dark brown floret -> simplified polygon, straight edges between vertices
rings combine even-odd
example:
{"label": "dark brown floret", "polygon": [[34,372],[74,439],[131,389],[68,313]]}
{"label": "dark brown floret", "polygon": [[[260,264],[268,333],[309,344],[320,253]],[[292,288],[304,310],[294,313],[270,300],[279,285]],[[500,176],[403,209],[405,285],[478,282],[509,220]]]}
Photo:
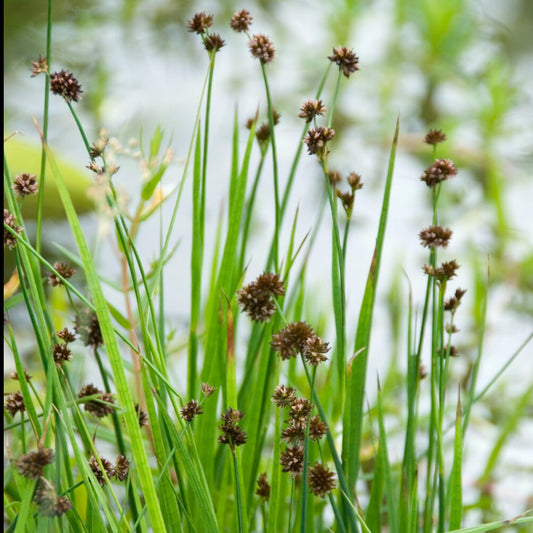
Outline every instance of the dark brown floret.
{"label": "dark brown floret", "polygon": [[51,74],[50,79],[50,91],[54,94],[61,96],[67,103],[72,101],[76,102],[80,99],[82,91],[81,86],[71,72],[64,70]]}
{"label": "dark brown floret", "polygon": [[[55,262],[53,266],[55,270],[61,276],[66,279],[70,278],[76,273],[76,269],[70,266],[64,262]],[[62,279],[58,275],[53,272],[49,272],[48,277],[48,282],[53,286],[63,285]]]}
{"label": "dark brown floret", "polygon": [[214,51],[217,52],[226,44],[219,34],[214,33],[205,37],[204,46],[208,52]]}
{"label": "dark brown floret", "polygon": [[456,276],[456,272],[459,267],[455,260],[452,260],[447,262],[442,263],[441,266],[434,268],[430,265],[426,265],[422,268],[426,274],[436,278],[439,283],[442,283]]}
{"label": "dark brown floret", "polygon": [[18,457],[15,462],[15,466],[20,475],[35,480],[43,475],[43,471],[45,466],[52,463],[54,459],[54,450],[47,448],[41,448],[36,451],[30,452]]}
{"label": "dark brown floret", "polygon": [[321,126],[309,130],[303,141],[307,146],[308,154],[317,154],[318,158],[323,158],[327,154],[326,143],[334,137],[336,131],[330,128]]}
{"label": "dark brown floret", "polygon": [[331,186],[336,187],[342,180],[342,174],[337,170],[330,170],[327,175],[328,175],[328,179]]}
{"label": "dark brown floret", "polygon": [[457,175],[457,169],[452,161],[448,159],[437,159],[431,166],[426,169],[420,179],[425,182],[428,187],[435,187],[441,182]]}
{"label": "dark brown floret", "polygon": [[[91,457],[88,463],[98,482],[103,487],[106,483],[106,478],[97,460],[93,455]],[[112,463],[107,459],[101,456],[100,460],[108,479],[112,477],[114,469]]]}
{"label": "dark brown floret", "polygon": [[306,424],[312,409],[313,405],[308,399],[302,398],[295,398],[293,402],[291,403],[289,411],[289,416],[290,420],[296,423],[304,425]]}
{"label": "dark brown floret", "polygon": [[256,495],[257,495],[266,500],[269,500],[271,487],[268,483],[267,478],[267,473],[262,473],[259,477],[257,481],[257,486]]}
{"label": "dark brown floret", "polygon": [[202,410],[201,406],[198,402],[194,400],[190,400],[180,411],[182,418],[188,422],[192,421],[196,417],[194,416],[200,415],[204,413]]}
{"label": "dark brown floret", "polygon": [[326,112],[326,107],[323,105],[322,100],[316,99],[308,99],[300,108],[300,112],[297,117],[304,119],[308,123],[312,121],[318,115],[322,116]]}
{"label": "dark brown floret", "polygon": [[276,307],[272,299],[285,294],[285,290],[284,285],[278,274],[270,273],[263,273],[255,280],[238,291],[238,302],[244,312],[246,312],[252,320],[259,322],[264,322],[269,320],[271,316],[275,313]]}
{"label": "dark brown floret", "polygon": [[[23,228],[17,225],[15,216],[7,209],[4,209],[4,224],[11,228],[15,232],[19,234],[21,233]],[[17,242],[17,237],[4,227],[4,246],[6,246],[11,250],[16,246]]]}
{"label": "dark brown floret", "polygon": [[303,469],[303,446],[295,446],[293,447],[287,447],[285,451],[281,453],[280,462],[283,467],[282,470],[284,472],[288,472],[294,477],[301,473]]}
{"label": "dark brown floret", "polygon": [[219,427],[223,434],[218,437],[218,442],[222,444],[227,444],[234,450],[235,447],[245,444],[247,440],[247,434],[240,428],[238,424],[245,414],[230,407],[222,414],[223,425],[222,423]]}
{"label": "dark brown floret", "polygon": [[37,61],[32,61],[32,72],[31,77],[34,77],[42,73],[44,73],[48,72],[48,68],[47,59],[46,57],[43,58],[40,54]]}
{"label": "dark brown floret", "polygon": [[127,477],[129,472],[130,462],[128,458],[123,455],[119,455],[116,459],[115,465],[113,469],[113,476],[119,481],[124,481]]}
{"label": "dark brown floret", "polygon": [[309,468],[309,476],[308,480],[310,491],[314,494],[323,498],[326,494],[330,493],[336,486],[334,473],[329,471],[329,469],[318,462],[316,462],[314,466]]}
{"label": "dark brown floret", "polygon": [[316,441],[320,440],[323,436],[327,434],[328,429],[326,424],[322,421],[318,415],[311,417],[310,421],[309,432],[309,439]]}
{"label": "dark brown floret", "polygon": [[275,54],[275,49],[267,35],[261,34],[255,34],[249,42],[248,44],[251,54],[256,58],[257,58],[264,63],[269,63],[274,60]]}
{"label": "dark brown floret", "polygon": [[21,392],[17,391],[18,392],[11,393],[7,395],[5,403],[5,408],[12,417],[14,417],[18,411],[21,413],[25,412],[25,405],[23,396]]}
{"label": "dark brown floret", "polygon": [[53,348],[53,359],[57,365],[62,366],[66,362],[70,361],[72,358],[72,353],[70,349],[67,344],[55,344]]}
{"label": "dark brown floret", "polygon": [[72,342],[76,339],[76,335],[69,330],[69,329],[65,327],[61,330],[56,332],[57,336],[61,339],[67,344]]}
{"label": "dark brown floret", "polygon": [[192,19],[187,22],[188,31],[192,32],[196,32],[198,34],[203,34],[208,28],[212,26],[213,22],[213,15],[209,14],[209,15],[204,12],[200,12],[195,14]]}
{"label": "dark brown floret", "polygon": [[352,191],[348,192],[343,192],[336,188],[336,195],[341,201],[346,214],[350,219],[352,211],[355,197]]}
{"label": "dark brown floret", "polygon": [[202,383],[201,386],[202,393],[207,397],[211,396],[214,393],[216,389],[208,384],[209,383]]}
{"label": "dark brown floret", "polygon": [[43,516],[52,517],[60,516],[72,508],[72,502],[65,496],[58,497],[53,485],[42,477],[35,493],[34,500],[39,506],[39,511]]}
{"label": "dark brown floret", "polygon": [[262,123],[256,130],[256,137],[257,141],[261,144],[265,142],[269,139],[270,135],[270,127],[268,123]]}
{"label": "dark brown floret", "polygon": [[289,359],[291,357],[296,357],[298,353],[303,353],[308,339],[314,335],[312,328],[304,322],[294,322],[289,324],[283,329],[274,335],[271,344],[273,350],[279,352],[280,357],[285,360]]}
{"label": "dark brown floret", "polygon": [[433,225],[420,231],[419,236],[424,247],[434,248],[439,247],[447,247],[452,234],[452,230],[448,228],[444,228],[437,225]]}
{"label": "dark brown floret", "polygon": [[454,324],[448,324],[448,322],[445,326],[445,331],[449,334],[453,334],[458,332],[459,331],[458,327]]}
{"label": "dark brown floret", "polygon": [[306,425],[289,420],[289,425],[282,431],[281,436],[282,439],[291,444],[303,442],[305,437],[305,433]]}
{"label": "dark brown floret", "polygon": [[27,173],[23,173],[16,176],[13,185],[13,189],[16,194],[21,197],[32,195],[37,193],[39,187],[35,175]]}
{"label": "dark brown floret", "polygon": [[90,346],[95,349],[96,349],[103,344],[103,339],[97,316],[95,312],[89,309],[86,309],[79,313],[75,318],[75,323],[74,328],[85,346]]}
{"label": "dark brown floret", "polygon": [[287,387],[284,385],[278,385],[275,390],[272,396],[272,400],[274,404],[278,407],[286,407],[291,405],[295,398],[295,389],[291,387]]}
{"label": "dark brown floret", "polygon": [[431,145],[435,145],[444,142],[446,139],[446,135],[440,130],[434,129],[430,129],[424,138],[424,142]]}
{"label": "dark brown floret", "polygon": [[347,178],[347,181],[349,185],[353,192],[355,192],[355,191],[363,188],[363,182],[360,180],[362,179],[360,175],[354,172],[350,172],[350,173]]}
{"label": "dark brown floret", "polygon": [[234,14],[230,21],[230,25],[233,30],[237,32],[246,32],[248,31],[253,19],[248,10],[242,9]]}
{"label": "dark brown floret", "polygon": [[444,310],[453,312],[457,309],[461,302],[462,298],[466,292],[466,290],[458,288],[455,292],[454,296],[445,301],[444,306]]}
{"label": "dark brown floret", "polygon": [[452,357],[459,357],[460,354],[454,345],[449,345],[451,346],[446,345],[440,353],[441,357],[447,357],[448,355]]}
{"label": "dark brown floret", "polygon": [[146,425],[148,425],[149,420],[148,415],[145,410],[141,408],[139,404],[135,404],[135,410],[138,417],[139,425],[141,428]]}
{"label": "dark brown floret", "polygon": [[94,142],[90,147],[89,154],[92,159],[102,156],[108,143],[109,139],[104,136],[100,136],[97,141]]}
{"label": "dark brown floret", "polygon": [[84,402],[84,409],[99,418],[102,418],[112,413],[115,408],[111,405],[107,405],[115,403],[113,397],[110,393],[105,393],[93,385],[89,384],[84,386],[83,386],[78,394],[79,399],[90,396],[98,395],[98,399],[95,399]]}
{"label": "dark brown floret", "polygon": [[327,57],[329,60],[337,64],[342,71],[345,77],[349,77],[351,73],[359,70],[358,64],[360,59],[353,53],[353,51],[345,47],[338,47],[333,49],[333,55]]}

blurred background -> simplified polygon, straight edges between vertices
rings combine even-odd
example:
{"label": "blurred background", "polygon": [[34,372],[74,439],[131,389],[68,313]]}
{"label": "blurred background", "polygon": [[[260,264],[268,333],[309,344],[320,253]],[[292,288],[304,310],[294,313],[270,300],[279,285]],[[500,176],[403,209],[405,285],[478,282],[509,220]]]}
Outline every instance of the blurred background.
{"label": "blurred background", "polygon": [[[421,269],[428,256],[419,244],[417,233],[431,222],[429,192],[419,178],[431,161],[431,149],[422,142],[428,128],[442,129],[449,137],[438,153],[455,161],[460,173],[443,191],[440,222],[455,232],[445,257],[463,265],[455,285],[469,289],[459,319],[457,379],[467,376],[477,350],[483,293],[490,270],[487,326],[480,382],[482,388],[533,330],[533,177],[533,3],[529,0],[401,0],[257,1],[91,0],[54,0],[51,72],[65,68],[72,71],[85,91],[76,108],[92,143],[104,127],[115,140],[116,161],[121,167],[115,178],[134,212],[142,182],[142,170],[134,156],[140,138],[146,145],[159,125],[175,157],[162,184],[171,191],[181,179],[208,59],[199,37],[186,31],[186,21],[201,10],[215,15],[213,29],[228,42],[217,55],[214,84],[208,201],[207,251],[211,250],[228,182],[234,114],[237,109],[243,144],[246,138],[245,122],[259,107],[259,117],[266,117],[266,102],[259,64],[249,56],[245,35],[232,33],[228,23],[234,11],[246,7],[254,18],[252,32],[269,34],[278,56],[267,68],[275,107],[282,115],[276,130],[282,181],[287,177],[303,124],[297,117],[299,105],[315,94],[334,46],[352,47],[360,59],[360,70],[342,83],[333,123],[336,134],[330,158],[330,169],[361,173],[365,185],[356,197],[347,265],[350,280],[347,289],[349,336],[353,333],[375,237],[387,162],[396,119],[400,116],[400,137],[381,279],[368,380],[371,393],[376,373],[385,374],[392,365],[403,366],[406,300],[411,284],[416,305],[421,306],[426,281]],[[4,7],[4,136],[18,130],[16,138],[38,148],[38,138],[31,117],[42,123],[44,78],[31,78],[31,62],[46,54],[47,1],[5,0]],[[516,514],[531,506],[533,466],[528,456],[533,429],[532,404],[510,436],[492,475],[485,508],[477,485],[483,465],[470,464],[466,481],[472,492],[472,504],[485,519]],[[499,427],[522,394],[532,386],[533,349],[530,343],[513,363],[478,413],[469,453],[487,457],[500,433]],[[179,340],[187,334],[191,193],[186,183],[175,241],[180,243],[165,280],[169,320]],[[79,183],[91,182],[86,151],[65,102],[51,95],[49,143]],[[302,156],[287,218],[287,242],[294,211],[299,207],[298,238],[314,226],[323,189],[316,159]],[[323,223],[308,271],[308,286],[315,297],[308,308],[309,322],[329,324],[327,292],[319,289],[329,278],[329,226]],[[107,276],[119,278],[120,266],[106,220],[82,197],[78,204],[99,261]],[[247,280],[262,272],[266,244],[272,236],[272,187],[267,166],[261,188]],[[54,243],[70,246],[69,232],[52,200],[45,235],[48,254],[63,258]],[[158,216],[140,229],[139,246],[146,261],[153,260],[158,250]],[[15,175],[30,156],[17,157],[16,149],[7,161]],[[327,108],[334,91],[335,75],[330,77],[322,95]],[[109,299],[121,309],[123,297],[110,288]],[[162,213],[167,218],[172,206],[170,199]],[[4,266],[4,280],[12,272]]]}

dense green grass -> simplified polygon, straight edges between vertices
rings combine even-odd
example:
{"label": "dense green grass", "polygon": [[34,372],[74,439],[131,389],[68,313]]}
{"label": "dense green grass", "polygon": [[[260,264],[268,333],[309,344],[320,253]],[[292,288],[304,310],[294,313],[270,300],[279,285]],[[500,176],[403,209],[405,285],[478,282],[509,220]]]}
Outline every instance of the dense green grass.
{"label": "dense green grass", "polygon": [[[426,291],[402,301],[400,326],[405,329],[404,364],[392,365],[389,373],[379,378],[376,398],[367,395],[367,380],[377,380],[367,372],[374,320],[397,150],[402,122],[391,115],[390,146],[374,248],[358,313],[352,317],[345,302],[352,211],[359,185],[354,176],[335,184],[328,163],[334,143],[313,144],[313,135],[325,134],[319,127],[334,128],[342,88],[359,75],[350,49],[337,49],[317,74],[317,94],[327,109],[311,117],[302,130],[290,169],[282,168],[277,155],[275,102],[269,86],[269,54],[257,60],[257,75],[264,83],[268,122],[252,121],[244,131],[237,110],[226,140],[209,137],[217,48],[206,51],[206,73],[179,186],[165,198],[160,187],[168,169],[162,128],[157,128],[147,147],[140,145],[147,172],[132,216],[121,207],[105,140],[90,141],[76,111],[76,98],[65,101],[98,177],[107,183],[105,201],[113,213],[114,232],[123,274],[119,283],[125,306],[118,310],[106,298],[110,283],[95,261],[69,192],[68,176],[63,175],[47,142],[51,69],[39,78],[45,80],[44,123],[35,125],[43,142],[35,240],[29,238],[21,211],[24,198],[14,192],[9,160],[4,159],[4,185],[7,206],[17,224],[4,219],[4,241],[11,242],[16,276],[5,300],[5,342],[19,377],[27,370],[34,378],[17,382],[22,398],[8,396],[5,411],[6,468],[4,490],[6,531],[210,531],[308,531],[371,532],[491,531],[510,523],[528,528],[533,521],[530,514],[462,529],[467,513],[463,496],[464,444],[473,410],[531,338],[532,334],[511,352],[491,383],[480,392],[476,381],[482,360],[487,288],[482,278],[478,307],[478,347],[471,374],[461,383],[454,377],[452,337],[455,313],[461,299],[447,282],[455,276],[455,266],[441,259],[440,246],[428,246]],[[186,388],[177,388],[169,371],[173,339],[165,319],[167,266],[184,231],[191,232],[188,337],[179,351],[187,354]],[[53,176],[77,249],[65,252],[65,260],[78,268],[76,284],[44,255],[42,225],[46,171]],[[301,158],[315,158],[324,179],[323,200],[317,207],[316,224],[303,239],[298,230],[298,211],[291,213],[289,199]],[[232,152],[227,202],[213,250],[206,250],[208,166],[214,148]],[[258,186],[264,180],[272,186],[271,241],[265,244],[264,272],[278,275],[255,282],[247,271]],[[331,243],[320,252],[331,256],[330,271],[323,279],[323,291],[330,291],[329,324],[312,324],[312,290],[305,277],[314,264],[307,261],[321,224],[331,230]],[[76,356],[94,357],[99,374],[83,379],[105,389],[83,399],[78,396],[80,379],[58,355],[62,328],[76,329]],[[488,484],[504,443],[525,414],[532,387],[518,399],[487,462],[481,481]],[[451,171],[441,180],[420,182],[433,213],[426,226],[438,226],[447,214],[440,204],[441,190],[455,187]],[[159,255],[150,265],[143,262],[137,233],[149,221],[158,227]],[[187,229],[176,226],[186,181],[191,180],[191,219]],[[433,177],[441,139],[426,148],[426,177]],[[8,321],[11,315],[23,308],[30,328],[22,332]],[[282,408],[279,385],[291,386],[299,399]],[[153,222],[163,202],[174,202],[170,221]],[[31,338],[36,357],[24,358],[19,346]],[[54,457],[41,463],[30,453],[52,448]],[[75,326],[58,317],[57,305],[78,318]],[[120,476],[118,455],[131,460],[128,475]],[[210,49],[213,37],[208,25],[199,36]],[[49,272],[61,279],[60,287],[47,290]],[[257,493],[260,474],[265,473],[270,490]],[[50,0],[47,52],[49,65],[52,25]],[[318,354],[327,351],[320,338],[331,330],[325,362]],[[291,444],[286,431],[292,424],[299,431]],[[299,418],[293,411],[311,403],[311,410]],[[244,31],[241,39],[253,44],[256,37]],[[294,448],[295,462],[287,462],[287,448]],[[352,191],[344,198],[336,186]],[[291,327],[305,333],[287,335]],[[95,316],[84,323],[87,310]],[[106,469],[107,457],[116,467]]]}

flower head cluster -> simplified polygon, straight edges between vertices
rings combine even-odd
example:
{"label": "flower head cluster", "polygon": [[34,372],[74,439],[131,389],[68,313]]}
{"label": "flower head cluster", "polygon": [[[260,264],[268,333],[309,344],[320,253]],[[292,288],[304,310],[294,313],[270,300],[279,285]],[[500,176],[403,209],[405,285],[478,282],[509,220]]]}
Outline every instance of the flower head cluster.
{"label": "flower head cluster", "polygon": [[113,413],[114,409],[113,405],[114,401],[112,394],[103,392],[92,384],[84,385],[78,394],[78,398],[82,399],[89,396],[93,396],[98,395],[97,399],[94,399],[82,402],[84,405],[84,409],[99,418],[103,418],[103,417]]}
{"label": "flower head cluster", "polygon": [[310,491],[314,494],[324,498],[326,494],[330,493],[336,486],[334,473],[329,471],[329,469],[316,461],[314,466],[309,468],[309,476],[308,480]]}
{"label": "flower head cluster", "polygon": [[202,383],[201,386],[202,393],[207,397],[211,396],[215,391],[216,389],[207,383]]}
{"label": "flower head cluster", "polygon": [[315,334],[312,329],[306,322],[292,322],[277,333],[273,335],[273,339],[271,343],[273,350],[279,352],[280,357],[284,360],[288,360],[291,357],[296,357],[298,353],[303,353],[307,344],[307,340]]}
{"label": "flower head cluster", "polygon": [[317,366],[318,364],[327,360],[327,357],[323,354],[326,354],[330,349],[329,344],[316,335],[313,335],[307,339],[303,351],[303,355],[306,361],[312,366]]}
{"label": "flower head cluster", "polygon": [[58,497],[54,487],[47,479],[41,478],[33,499],[39,506],[39,511],[43,516],[52,517],[62,516],[64,513],[72,508],[72,502],[65,496]]}
{"label": "flower head cluster", "polygon": [[197,33],[198,34],[204,34],[208,28],[212,26],[213,22],[213,15],[209,14],[209,15],[204,12],[200,12],[195,14],[192,19],[187,22],[188,31]]}
{"label": "flower head cluster", "polygon": [[239,32],[246,32],[248,31],[253,19],[248,10],[242,9],[234,14],[230,22],[230,26],[234,31]]}
{"label": "flower head cluster", "polygon": [[345,47],[338,47],[333,49],[333,54],[327,58],[337,64],[339,68],[343,72],[344,76],[349,77],[351,73],[359,70],[358,64],[360,59],[355,55],[353,51]]}
{"label": "flower head cluster", "polygon": [[60,344],[55,344],[52,350],[53,358],[56,365],[61,366],[66,362],[70,361],[72,358],[72,353],[67,343],[62,343]]}
{"label": "flower head cluster", "polygon": [[74,328],[85,346],[90,346],[94,349],[96,349],[103,344],[103,339],[100,327],[96,313],[90,309],[86,309],[79,313],[75,318],[75,323]]}
{"label": "flower head cluster", "polygon": [[467,290],[458,288],[455,292],[454,296],[450,297],[449,299],[445,301],[444,306],[444,310],[454,313],[459,306],[461,302],[462,298]]}
{"label": "flower head cluster", "polygon": [[440,283],[446,283],[446,281],[454,277],[459,266],[454,259],[448,262],[444,262],[438,267],[433,267],[430,265],[426,265],[422,268],[426,274],[433,277]]}
{"label": "flower head cluster", "polygon": [[276,306],[272,299],[285,294],[285,287],[278,274],[272,273],[263,273],[255,280],[238,291],[238,302],[244,312],[246,312],[253,321],[260,322],[264,322],[269,320],[276,310]]}
{"label": "flower head cluster", "polygon": [[457,169],[452,161],[448,159],[437,159],[431,166],[426,169],[420,179],[425,182],[428,187],[436,187],[439,183],[457,175]]}
{"label": "flower head cluster", "polygon": [[149,420],[148,415],[145,410],[141,408],[140,404],[135,404],[135,409],[138,419],[139,425],[141,428],[146,425],[148,425]]}
{"label": "flower head cluster", "polygon": [[50,271],[48,275],[48,281],[50,285],[54,286],[63,285],[63,280],[58,276],[62,276],[62,278],[67,279],[71,278],[76,272],[76,268],[72,267],[64,262],[55,262],[53,266],[57,273]]}
{"label": "flower head cluster", "polygon": [[27,173],[23,173],[16,176],[12,187],[14,191],[18,196],[22,197],[36,194],[38,191],[38,184],[35,175]]}
{"label": "flower head cluster", "polygon": [[71,72],[64,70],[50,74],[50,91],[54,94],[61,96],[67,103],[72,101],[76,102],[80,99],[82,91],[81,86]]}
{"label": "flower head cluster", "polygon": [[190,400],[180,411],[182,418],[188,422],[190,422],[196,417],[194,416],[200,415],[204,413],[202,410],[201,405],[195,400]]}
{"label": "flower head cluster", "polygon": [[300,108],[300,112],[297,117],[304,119],[308,123],[312,121],[318,115],[322,116],[326,112],[326,107],[323,105],[322,100],[316,99],[308,99]]}
{"label": "flower head cluster", "polygon": [[70,343],[74,341],[76,337],[74,333],[73,333],[67,328],[63,328],[63,329],[56,332],[57,337],[64,341],[66,344]]}
{"label": "flower head cluster", "polygon": [[13,418],[17,412],[24,413],[26,409],[23,396],[21,392],[17,391],[18,392],[11,393],[7,395],[5,403],[5,408]]}
{"label": "flower head cluster", "polygon": [[106,475],[108,479],[114,478],[120,481],[126,480],[128,476],[130,465],[130,460],[123,455],[117,456],[114,466],[111,461],[103,457],[100,457],[101,467],[98,461],[93,455],[89,460],[88,464],[95,476],[99,484],[103,487],[106,483]]}
{"label": "flower head cluster", "polygon": [[219,51],[226,43],[225,42],[218,33],[213,33],[206,36],[204,40],[204,45],[205,49],[209,52],[214,51],[215,53]]}
{"label": "flower head cluster", "polygon": [[[19,379],[19,376],[17,372],[15,371],[14,371],[10,373],[10,378],[16,381],[20,380]],[[24,375],[24,379],[28,382],[30,381],[32,376],[24,369],[23,371]]]}
{"label": "flower head cluster", "polygon": [[39,448],[37,451],[29,452],[18,457],[15,462],[15,467],[19,473],[24,477],[35,480],[40,478],[43,474],[44,467],[47,465],[52,463],[54,459],[54,450],[47,448]]}
{"label": "flower head cluster", "polygon": [[303,142],[307,145],[308,154],[316,154],[320,159],[324,159],[328,152],[326,146],[327,142],[334,138],[335,132],[332,128],[319,126],[319,127],[310,129],[304,138]]}
{"label": "flower head cluster", "polygon": [[291,405],[295,398],[295,389],[291,387],[287,387],[284,385],[278,385],[275,390],[272,396],[272,400],[274,404],[278,407],[287,407]]}
{"label": "flower head cluster", "polygon": [[283,468],[282,469],[283,472],[289,472],[293,478],[302,472],[304,463],[303,458],[303,446],[294,446],[292,447],[287,447],[280,457],[280,462]]}
{"label": "flower head cluster", "polygon": [[250,40],[248,44],[250,52],[252,56],[258,59],[265,64],[272,62],[275,56],[275,49],[273,45],[268,36],[261,34],[255,34]]}
{"label": "flower head cluster", "polygon": [[237,447],[246,443],[247,439],[246,433],[242,430],[238,424],[243,417],[244,413],[229,407],[222,415],[223,424],[218,427],[223,432],[218,438],[218,442],[222,444],[228,444],[233,451]]}
{"label": "flower head cluster", "polygon": [[419,236],[424,247],[434,248],[439,247],[447,247],[452,234],[452,230],[448,228],[444,228],[438,225],[432,225],[420,231]]}
{"label": "flower head cluster", "polygon": [[436,145],[445,141],[446,139],[446,134],[441,131],[443,130],[432,129],[430,130],[429,130],[424,139],[424,143],[432,145]]}
{"label": "flower head cluster", "polygon": [[257,481],[257,487],[256,494],[265,500],[269,500],[271,488],[268,482],[266,473],[262,473],[259,477]]}
{"label": "flower head cluster", "polygon": [[44,73],[48,72],[48,68],[47,59],[46,57],[43,58],[40,54],[37,61],[32,61],[32,72],[31,77],[34,77],[42,73]]}
{"label": "flower head cluster", "polygon": [[[7,209],[4,208],[4,224],[8,226],[11,230],[18,234],[21,234],[23,228],[17,225],[15,216]],[[7,246],[10,250],[14,248],[17,243],[17,237],[4,227],[4,246]]]}

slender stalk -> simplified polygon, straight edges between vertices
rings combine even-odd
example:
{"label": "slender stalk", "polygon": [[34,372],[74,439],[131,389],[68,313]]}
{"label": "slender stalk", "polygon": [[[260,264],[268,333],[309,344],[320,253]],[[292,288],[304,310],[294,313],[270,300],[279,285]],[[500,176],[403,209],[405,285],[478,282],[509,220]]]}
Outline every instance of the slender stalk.
{"label": "slender stalk", "polygon": [[236,454],[236,450],[232,447],[232,453],[234,469],[235,483],[236,497],[237,501],[238,519],[238,529],[239,533],[243,533],[244,529],[242,506],[241,488],[240,485],[239,476],[238,463]]}

